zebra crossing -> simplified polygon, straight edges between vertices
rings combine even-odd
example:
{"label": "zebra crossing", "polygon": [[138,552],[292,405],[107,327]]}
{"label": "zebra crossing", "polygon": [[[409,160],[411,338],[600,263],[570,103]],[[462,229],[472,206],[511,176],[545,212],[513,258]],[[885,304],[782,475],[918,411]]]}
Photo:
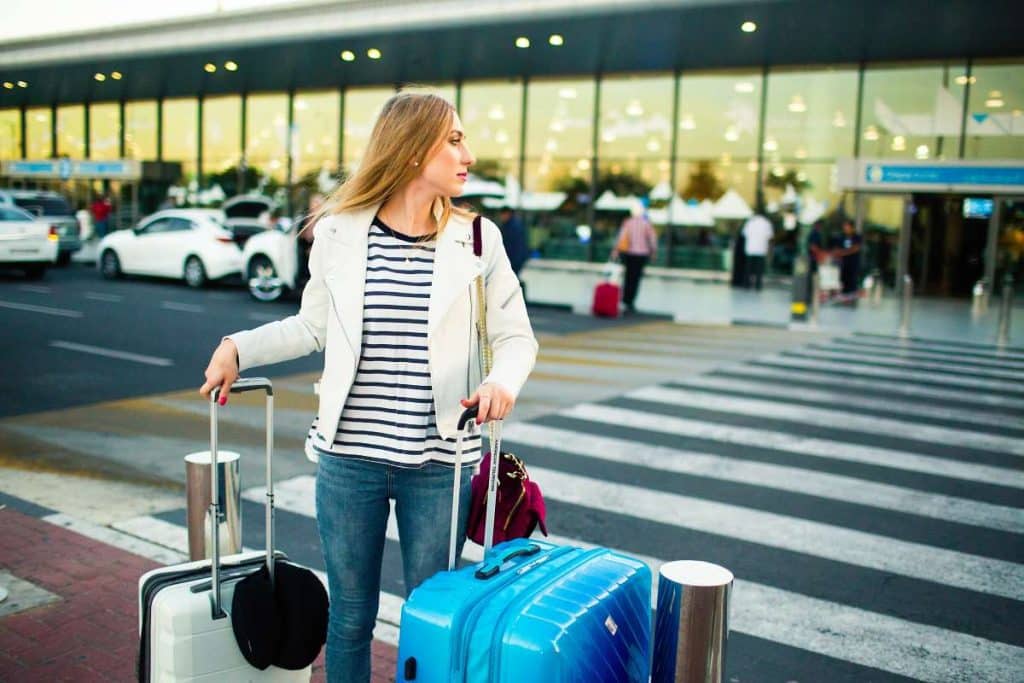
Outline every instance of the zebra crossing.
{"label": "zebra crossing", "polygon": [[[588,360],[632,368],[646,381],[591,394],[589,399],[505,425],[503,447],[523,457],[548,500],[549,525],[557,542],[611,547],[643,559],[656,573],[662,562],[698,558],[722,564],[735,573],[727,672],[729,681],[1015,681],[1024,678],[1024,378],[1024,353],[942,342],[905,341],[868,335],[813,339],[796,349],[773,330],[758,331],[763,353],[752,354],[750,343],[711,329],[689,330],[684,359],[670,329],[654,327],[640,333],[622,328],[570,343],[545,345],[537,372],[566,375],[566,366],[585,368]],[[302,473],[276,483],[278,544],[296,560],[322,570],[313,506],[315,477]],[[404,589],[396,527],[392,518],[385,551],[378,638],[395,642]],[[182,509],[114,524],[123,533],[160,538],[160,545],[185,548]],[[245,545],[262,547],[262,486],[244,491]],[[221,419],[256,430],[256,417],[227,410]],[[701,354],[737,351],[732,363],[701,363]],[[479,561],[480,548],[469,545],[463,559]]]}

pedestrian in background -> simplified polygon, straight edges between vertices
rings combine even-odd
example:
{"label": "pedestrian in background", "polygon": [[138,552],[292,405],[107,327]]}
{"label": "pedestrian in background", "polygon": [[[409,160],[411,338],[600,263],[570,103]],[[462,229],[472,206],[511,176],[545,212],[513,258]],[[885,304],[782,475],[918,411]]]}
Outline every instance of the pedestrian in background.
{"label": "pedestrian in background", "polygon": [[838,238],[832,257],[840,259],[840,278],[844,299],[852,303],[856,304],[856,296],[860,286],[859,280],[862,237],[857,233],[853,221],[845,218],[842,225],[842,235]]}
{"label": "pedestrian in background", "polygon": [[109,222],[112,211],[112,205],[106,193],[102,193],[95,198],[90,208],[90,212],[92,215],[94,234],[99,238],[103,238],[109,231]]}
{"label": "pedestrian in background", "polygon": [[741,231],[745,241],[744,246],[746,269],[746,277],[744,281],[744,286],[749,289],[752,285],[759,292],[762,288],[767,255],[770,243],[773,238],[774,232],[772,224],[759,210],[748,218]]}
{"label": "pedestrian in background", "polygon": [[[309,280],[297,315],[225,337],[211,357],[201,394],[219,387],[222,403],[242,370],[323,351],[326,360],[319,386],[319,409],[310,434],[312,457],[318,461],[315,506],[330,594],[330,612],[326,652],[327,677],[333,683],[370,683],[371,642],[378,608],[390,499],[395,501],[406,592],[448,566],[449,525],[437,523],[451,515],[457,421],[465,408],[478,406],[477,424],[507,417],[536,360],[537,346],[516,278],[503,248],[500,231],[491,221],[482,220],[482,256],[474,256],[471,213],[453,206],[451,199],[462,193],[473,158],[453,105],[435,94],[399,93],[388,100],[379,114],[358,171],[332,194],[322,217],[315,223]],[[493,352],[493,370],[482,379],[472,349],[475,290],[471,283],[477,274],[484,274],[488,330]],[[479,433],[466,440],[457,553],[461,553],[469,510],[471,473],[482,452]]]}
{"label": "pedestrian in background", "polygon": [[623,304],[627,313],[635,313],[635,301],[645,266],[657,253],[657,236],[649,220],[645,217],[643,207],[637,203],[631,210],[631,216],[624,220],[620,227],[616,242],[610,257],[612,261],[618,258],[622,261],[625,271],[623,293]]}

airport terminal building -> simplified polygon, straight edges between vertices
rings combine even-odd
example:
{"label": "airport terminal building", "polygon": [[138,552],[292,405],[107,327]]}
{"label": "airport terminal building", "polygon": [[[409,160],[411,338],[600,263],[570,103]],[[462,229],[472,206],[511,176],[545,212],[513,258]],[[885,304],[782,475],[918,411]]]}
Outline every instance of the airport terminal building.
{"label": "airport terminal building", "polygon": [[731,237],[746,216],[760,207],[778,227],[772,267],[786,273],[809,225],[821,218],[830,232],[850,216],[865,236],[865,269],[879,269],[890,284],[910,273],[922,294],[965,297],[980,277],[998,283],[1006,270],[1020,273],[1024,223],[1024,11],[1013,0],[895,0],[636,0],[463,1],[347,0],[340,2],[301,2],[283,7],[17,41],[0,45],[0,186],[57,186],[80,202],[106,182],[123,199],[152,211],[172,184],[234,192],[278,189],[298,208],[311,190],[357,165],[376,114],[386,97],[409,84],[436,90],[457,104],[474,154],[484,208],[510,204],[525,211],[533,251],[545,261],[596,265],[607,259],[618,223],[636,200],[643,201],[660,235],[658,265],[682,271],[727,272]]}

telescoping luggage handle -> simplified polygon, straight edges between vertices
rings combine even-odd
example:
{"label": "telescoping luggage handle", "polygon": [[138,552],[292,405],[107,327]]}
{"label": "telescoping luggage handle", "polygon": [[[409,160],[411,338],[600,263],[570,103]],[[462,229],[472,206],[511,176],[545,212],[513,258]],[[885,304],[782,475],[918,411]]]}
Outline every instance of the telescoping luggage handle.
{"label": "telescoping luggage handle", "polygon": [[[211,486],[212,490],[210,511],[212,551],[211,571],[214,619],[225,616],[221,606],[219,527],[218,523],[222,502],[220,498],[217,463],[218,453],[218,400],[220,393],[219,388],[214,388],[210,395]],[[263,389],[266,393],[266,562],[272,586],[274,579],[274,563],[273,559],[274,537],[274,502],[272,468],[273,434],[273,391],[271,381],[266,378],[247,378],[237,380],[230,388],[230,393],[241,393]]]}

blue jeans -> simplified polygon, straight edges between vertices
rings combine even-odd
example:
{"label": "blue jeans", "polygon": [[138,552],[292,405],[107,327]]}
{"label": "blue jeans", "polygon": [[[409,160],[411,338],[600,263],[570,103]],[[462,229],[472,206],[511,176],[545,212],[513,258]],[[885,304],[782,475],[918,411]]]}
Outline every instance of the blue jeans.
{"label": "blue jeans", "polygon": [[[454,467],[431,463],[418,468],[405,468],[371,461],[321,454],[316,481],[316,511],[330,593],[330,610],[326,652],[327,681],[341,683],[369,683],[372,635],[378,611],[382,560],[390,508],[389,499],[394,499],[401,548],[406,595],[427,578],[447,568],[454,473]],[[474,466],[466,465],[462,471],[457,552],[461,555],[469,509],[470,481]]]}

